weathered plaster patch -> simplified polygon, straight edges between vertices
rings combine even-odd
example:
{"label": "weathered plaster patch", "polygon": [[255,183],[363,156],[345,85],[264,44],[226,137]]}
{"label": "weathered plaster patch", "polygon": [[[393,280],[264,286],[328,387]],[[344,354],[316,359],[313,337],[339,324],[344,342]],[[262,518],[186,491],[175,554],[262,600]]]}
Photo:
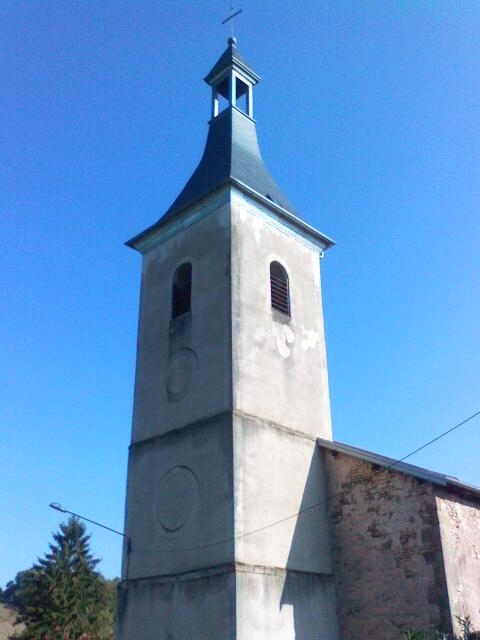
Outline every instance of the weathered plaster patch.
{"label": "weathered plaster patch", "polygon": [[283,358],[289,358],[291,350],[288,345],[294,343],[295,335],[292,330],[288,325],[279,324],[274,322],[272,325],[272,332],[276,342],[277,349],[280,354]]}
{"label": "weathered plaster patch", "polygon": [[320,270],[318,262],[318,257],[316,256],[312,256],[312,263],[313,261],[312,267],[315,285],[319,288],[320,288]]}
{"label": "weathered plaster patch", "polygon": [[305,350],[315,348],[320,339],[319,333],[311,329],[307,330],[302,324],[302,328],[301,326],[303,337],[301,343],[302,349]]}
{"label": "weathered plaster patch", "polygon": [[257,244],[260,244],[261,238],[261,231],[265,224],[265,221],[254,214],[252,210],[248,208],[239,208],[237,209],[237,213],[240,223],[245,223],[248,219],[248,223],[253,227],[253,233]]}
{"label": "weathered plaster patch", "polygon": [[263,225],[263,221],[257,218],[254,218],[253,222],[255,241],[256,239],[257,244],[260,244],[261,238],[261,230]]}
{"label": "weathered plaster patch", "polygon": [[263,328],[261,327],[257,327],[254,334],[254,341],[257,343],[263,343],[265,338],[265,333]]}
{"label": "weathered plaster patch", "polygon": [[247,217],[249,212],[244,208],[240,207],[238,207],[237,212],[239,216],[240,221],[243,222]]}

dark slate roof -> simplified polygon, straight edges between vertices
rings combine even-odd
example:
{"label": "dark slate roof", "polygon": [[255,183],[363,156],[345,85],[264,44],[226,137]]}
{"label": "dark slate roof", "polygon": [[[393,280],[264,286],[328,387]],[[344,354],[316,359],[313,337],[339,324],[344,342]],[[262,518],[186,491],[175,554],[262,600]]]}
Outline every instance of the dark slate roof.
{"label": "dark slate roof", "polygon": [[[156,223],[127,242],[128,246],[135,247],[139,241],[198,201],[226,184],[235,185],[251,196],[262,202],[288,223],[295,226],[302,233],[324,248],[332,246],[334,242],[298,218],[294,208],[278,187],[265,166],[260,153],[254,120],[235,107],[230,106],[211,120],[204,152],[199,164],[176,199],[164,215]],[[260,78],[252,70],[238,52],[233,41],[229,39],[229,45],[205,79],[209,84],[225,70],[238,66],[254,85]]]}
{"label": "dark slate roof", "polygon": [[209,193],[219,186],[229,181],[239,182],[275,204],[296,215],[295,210],[276,184],[265,166],[260,153],[254,121],[235,108],[228,108],[211,122],[204,153],[198,166],[177,198],[162,218],[164,221]]}
{"label": "dark slate roof", "polygon": [[204,79],[206,83],[210,84],[213,79],[226,69],[236,65],[245,71],[256,81],[260,80],[259,76],[255,74],[250,66],[240,54],[233,43],[228,43],[230,44]]}

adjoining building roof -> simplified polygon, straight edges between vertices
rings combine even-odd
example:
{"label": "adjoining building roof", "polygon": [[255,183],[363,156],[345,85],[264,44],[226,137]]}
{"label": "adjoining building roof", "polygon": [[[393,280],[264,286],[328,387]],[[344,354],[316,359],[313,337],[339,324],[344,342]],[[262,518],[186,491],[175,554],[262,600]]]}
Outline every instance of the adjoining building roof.
{"label": "adjoining building roof", "polygon": [[480,488],[463,482],[456,478],[413,465],[400,461],[372,452],[334,441],[327,440],[322,438],[317,438],[317,443],[320,447],[356,458],[385,468],[394,472],[398,472],[413,476],[418,479],[430,482],[448,489],[455,490],[463,495],[480,500]]}

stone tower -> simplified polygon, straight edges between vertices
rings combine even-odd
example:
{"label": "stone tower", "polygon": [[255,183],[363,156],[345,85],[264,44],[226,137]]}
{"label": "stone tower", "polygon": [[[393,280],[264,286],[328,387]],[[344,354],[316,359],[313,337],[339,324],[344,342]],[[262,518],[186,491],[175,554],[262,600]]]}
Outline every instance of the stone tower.
{"label": "stone tower", "polygon": [[253,117],[253,88],[260,79],[240,55],[233,39],[205,79],[212,89],[212,112],[206,145],[201,162],[173,204],[159,221],[127,243],[143,256],[132,440],[129,458],[125,529],[131,540],[131,549],[125,549],[118,618],[118,640],[332,640],[336,638],[335,601],[329,550],[322,464],[315,445],[316,436],[331,439],[329,400],[321,299],[319,257],[334,243],[301,220],[268,173],[260,154]]}

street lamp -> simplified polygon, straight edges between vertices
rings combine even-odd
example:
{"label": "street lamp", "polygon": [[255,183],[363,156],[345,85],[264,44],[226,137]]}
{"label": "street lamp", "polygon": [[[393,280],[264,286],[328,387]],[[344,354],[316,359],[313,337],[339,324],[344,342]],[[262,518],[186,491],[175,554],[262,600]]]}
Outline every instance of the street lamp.
{"label": "street lamp", "polygon": [[73,512],[67,509],[61,504],[56,502],[53,502],[49,504],[51,508],[62,513],[67,513],[80,519],[84,520],[109,531],[117,534],[121,536],[126,539],[127,543],[127,558],[126,567],[125,578],[128,579],[128,575],[129,559],[132,546],[131,538],[124,533],[92,520],[86,517]]}

